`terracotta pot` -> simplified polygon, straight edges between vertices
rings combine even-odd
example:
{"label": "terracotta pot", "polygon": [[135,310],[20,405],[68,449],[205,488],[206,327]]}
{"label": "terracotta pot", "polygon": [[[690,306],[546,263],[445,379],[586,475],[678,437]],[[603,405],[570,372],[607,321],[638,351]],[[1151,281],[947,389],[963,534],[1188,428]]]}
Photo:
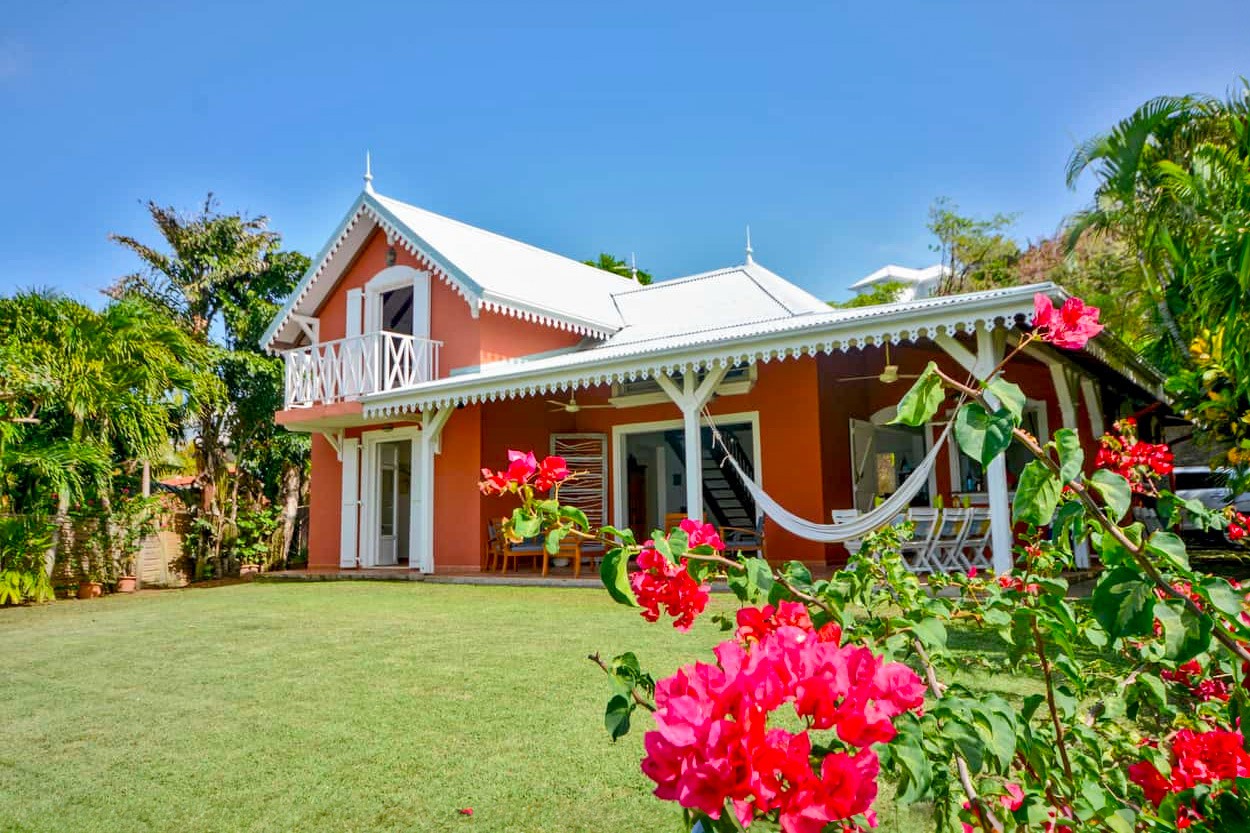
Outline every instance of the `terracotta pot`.
{"label": "terracotta pot", "polygon": [[137,583],[135,576],[122,576],[117,579],[116,592],[123,593],[128,593],[135,592]]}
{"label": "terracotta pot", "polygon": [[82,599],[88,599],[100,597],[103,593],[103,586],[100,582],[86,581],[79,581],[77,598]]}
{"label": "terracotta pot", "polygon": [[260,571],[260,565],[254,564],[241,564],[239,570],[240,576],[244,576],[258,574]]}

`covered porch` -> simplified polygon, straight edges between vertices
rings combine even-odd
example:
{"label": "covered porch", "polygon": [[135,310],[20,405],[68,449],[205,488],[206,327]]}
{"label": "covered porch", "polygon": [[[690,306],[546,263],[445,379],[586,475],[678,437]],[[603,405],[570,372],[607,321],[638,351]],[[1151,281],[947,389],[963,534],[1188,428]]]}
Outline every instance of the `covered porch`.
{"label": "covered porch", "polygon": [[[735,349],[733,344],[660,360],[634,355],[588,369],[562,356],[490,366],[469,374],[327,407],[356,406],[352,424],[320,431],[314,443],[314,481],[334,485],[314,491],[313,518],[335,542],[309,561],[317,568],[418,570],[427,575],[542,571],[537,554],[502,561],[491,526],[513,509],[508,498],[481,496],[476,488],[482,466],[501,467],[510,448],[563,456],[581,476],[560,497],[584,509],[593,524],[633,528],[642,539],[690,514],[732,531],[738,545],[778,562],[797,559],[818,570],[845,562],[848,548],[807,539],[762,516],[744,483],[723,465],[726,450],[710,442],[713,425],[747,478],[789,511],[808,521],[826,524],[872,508],[913,477],[924,476],[909,511],[942,510],[935,538],[944,538],[957,509],[988,523],[983,556],[999,571],[1012,564],[1011,500],[1014,484],[1028,459],[1016,448],[984,470],[948,440],[937,449],[932,467],[919,476],[915,471],[940,438],[950,412],[919,429],[890,425],[897,402],[930,360],[949,373],[983,379],[1018,342],[1015,317],[999,318],[965,327],[932,325],[882,332],[874,324],[843,340],[807,335],[808,343]],[[1013,363],[1011,377],[1026,393],[1026,429],[1042,437],[1059,427],[1079,429],[1091,461],[1097,438],[1116,417],[1134,412],[1157,395],[1149,375],[1127,358],[1092,344],[1084,354],[1062,354],[1032,345]],[[548,562],[548,577],[572,568],[570,555]],[[917,554],[916,569],[932,568],[934,562]],[[594,566],[593,554],[579,562],[584,571]]]}

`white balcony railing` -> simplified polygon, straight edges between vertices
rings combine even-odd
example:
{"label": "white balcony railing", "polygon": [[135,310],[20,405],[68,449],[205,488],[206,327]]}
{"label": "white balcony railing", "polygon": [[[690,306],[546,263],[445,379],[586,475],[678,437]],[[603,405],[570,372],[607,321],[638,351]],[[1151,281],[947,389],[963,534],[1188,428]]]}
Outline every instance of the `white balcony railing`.
{"label": "white balcony railing", "polygon": [[440,342],[402,334],[382,331],[330,341],[285,351],[285,407],[297,408],[356,399],[369,394],[401,389],[437,378]]}

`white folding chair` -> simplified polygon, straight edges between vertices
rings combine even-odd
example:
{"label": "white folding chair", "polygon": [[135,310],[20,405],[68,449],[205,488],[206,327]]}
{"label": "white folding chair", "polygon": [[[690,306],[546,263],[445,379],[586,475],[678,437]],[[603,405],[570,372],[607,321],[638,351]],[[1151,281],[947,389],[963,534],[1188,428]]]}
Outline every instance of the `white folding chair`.
{"label": "white folding chair", "polygon": [[900,548],[904,561],[913,572],[933,572],[932,559],[933,546],[941,530],[941,510],[929,508],[912,508],[906,514],[906,519],[912,521],[914,525],[913,539],[903,543]]}
{"label": "white folding chair", "polygon": [[[845,510],[835,510],[831,510],[831,516],[833,523],[843,523],[855,520],[860,514],[857,510],[853,509]],[[843,542],[849,554],[853,556],[858,553],[863,543],[862,538],[848,540]]]}
{"label": "white folding chair", "polygon": [[990,517],[990,511],[986,508],[975,508],[970,510],[971,514],[963,543],[960,548],[962,557],[967,565],[964,569],[972,567],[987,568],[991,566],[991,557],[986,553],[991,543],[992,532]]}
{"label": "white folding chair", "polygon": [[974,510],[953,508],[944,511],[939,526],[939,532],[934,542],[930,560],[933,566],[943,572],[958,570],[965,571],[971,566],[963,550],[972,522]]}

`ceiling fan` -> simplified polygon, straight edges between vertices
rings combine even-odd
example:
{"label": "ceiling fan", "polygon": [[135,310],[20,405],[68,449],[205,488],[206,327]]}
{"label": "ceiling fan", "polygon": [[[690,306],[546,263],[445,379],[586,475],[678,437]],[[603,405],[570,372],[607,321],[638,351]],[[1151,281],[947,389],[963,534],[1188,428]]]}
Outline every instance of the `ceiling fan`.
{"label": "ceiling fan", "polygon": [[557,412],[562,410],[567,413],[575,414],[581,410],[592,409],[600,409],[613,408],[614,406],[609,404],[589,405],[582,405],[577,402],[575,395],[570,395],[570,399],[566,402],[557,400],[547,400],[547,403],[556,407],[549,409],[553,412]]}
{"label": "ceiling fan", "polygon": [[843,377],[840,381],[876,380],[884,384],[891,384],[901,379],[912,379],[919,378],[917,374],[900,374],[898,365],[891,363],[890,354],[890,346],[888,341],[885,346],[885,359],[886,363],[881,374],[849,377]]}

